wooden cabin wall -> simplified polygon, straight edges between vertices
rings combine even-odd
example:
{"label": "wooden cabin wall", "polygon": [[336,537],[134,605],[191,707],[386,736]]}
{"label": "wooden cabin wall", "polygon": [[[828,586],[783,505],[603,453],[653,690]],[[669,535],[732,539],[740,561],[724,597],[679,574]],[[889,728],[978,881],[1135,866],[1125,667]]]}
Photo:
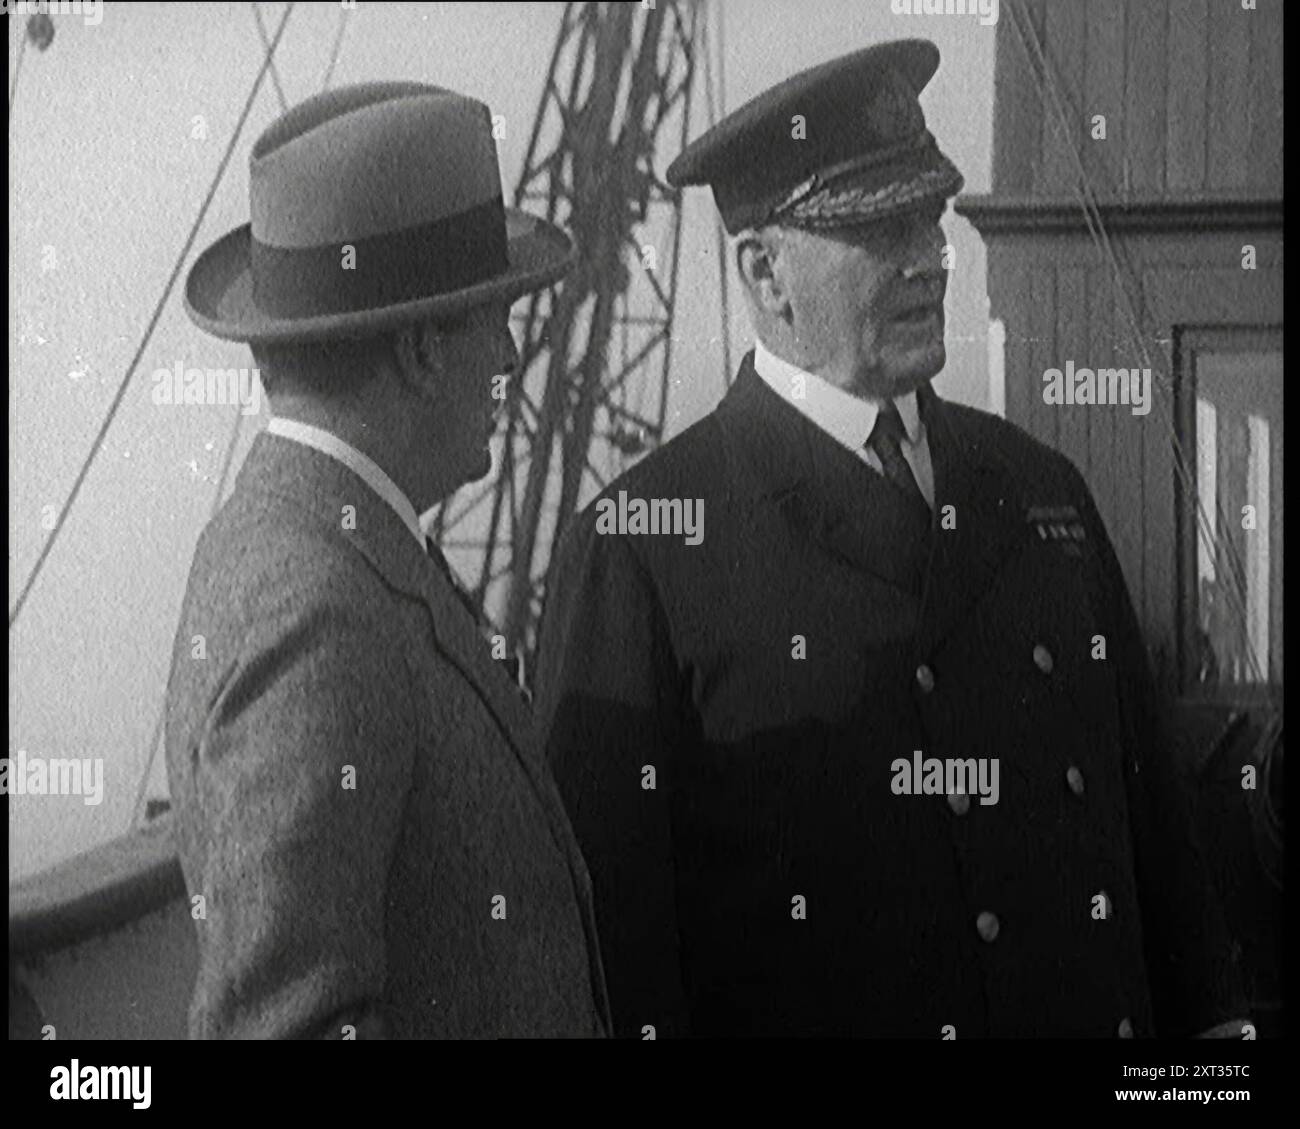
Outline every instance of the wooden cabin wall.
{"label": "wooden cabin wall", "polygon": [[[1086,477],[1110,532],[1164,689],[1176,691],[1179,558],[1174,431],[1174,342],[1180,328],[1194,326],[1281,326],[1281,223],[1242,221],[1242,204],[1282,199],[1282,0],[1257,0],[1253,11],[1238,0],[1004,0],[997,28],[993,177],[990,195],[963,208],[986,238],[991,315],[1005,323],[1005,416],[1069,457]],[[1136,418],[1128,407],[1044,405],[1042,375],[1050,367],[1144,367],[1142,347],[1130,327],[1129,302],[1150,355],[1155,387],[1152,413]],[[1097,245],[1083,222],[1080,168],[1105,218],[1112,251]],[[1045,93],[1039,65],[1021,39],[1025,22],[1047,56],[1053,80]],[[1161,213],[1200,202],[1222,208],[1182,226]],[[1258,270],[1242,270],[1244,244],[1257,248]],[[1106,140],[1091,137],[1093,114],[1106,115]],[[1188,448],[1190,474],[1195,474],[1195,448]]]}
{"label": "wooden cabin wall", "polygon": [[[1005,371],[1006,417],[1071,459],[1088,481],[1121,561],[1142,627],[1166,689],[1174,689],[1178,598],[1177,485],[1174,450],[1175,420],[1173,345],[1176,332],[1184,326],[1281,325],[1282,316],[1282,248],[1276,232],[1240,230],[1199,235],[1196,239],[1160,233],[1112,236],[1117,258],[1127,263],[1128,299],[1136,309],[1153,371],[1151,413],[1136,417],[1128,406],[1046,405],[1043,400],[1043,372],[1072,360],[1076,367],[1145,367],[1141,345],[1131,332],[1128,306],[1107,258],[1085,232],[1067,236],[1003,235],[989,241],[988,269],[991,312],[1006,324]],[[1260,259],[1257,271],[1241,270],[1241,246],[1247,242],[1257,247]],[[1186,444],[1184,458],[1190,474],[1195,475],[1195,449]]]}
{"label": "wooden cabin wall", "polygon": [[[1004,0],[998,24],[995,75],[998,102],[994,133],[993,194],[1073,199],[1080,158],[1095,191],[1115,199],[1240,195],[1279,196],[1282,184],[1283,78],[1282,0],[1255,0],[1255,10],[1243,9],[1241,0]],[[1067,122],[1063,130],[1053,101],[1045,114],[1037,77],[1018,35],[1011,8],[1025,12],[1050,62]],[[1093,114],[1106,116],[1107,138],[1103,143],[1090,137]]]}

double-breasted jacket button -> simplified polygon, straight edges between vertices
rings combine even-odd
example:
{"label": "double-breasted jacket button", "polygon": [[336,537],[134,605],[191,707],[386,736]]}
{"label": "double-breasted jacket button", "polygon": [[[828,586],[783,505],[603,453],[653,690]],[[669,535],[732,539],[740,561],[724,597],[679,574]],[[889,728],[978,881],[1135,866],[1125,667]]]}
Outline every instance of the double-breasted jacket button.
{"label": "double-breasted jacket button", "polygon": [[1132,1023],[1129,1017],[1124,1017],[1120,1022],[1117,1029],[1117,1034],[1120,1039],[1130,1039],[1134,1037],[1134,1031]]}
{"label": "double-breasted jacket button", "polygon": [[1036,644],[1033,650],[1033,661],[1040,671],[1045,674],[1050,674],[1054,667],[1054,660],[1049,650],[1041,644]]}
{"label": "double-breasted jacket button", "polygon": [[1085,785],[1083,775],[1081,771],[1077,766],[1072,765],[1068,767],[1066,774],[1066,780],[1069,788],[1072,793],[1077,796],[1081,796],[1085,790]]}
{"label": "double-breasted jacket button", "polygon": [[952,811],[959,816],[965,815],[969,811],[971,802],[969,794],[962,792],[952,792],[947,794],[947,802]]}
{"label": "double-breasted jacket button", "polygon": [[1000,924],[996,915],[989,911],[982,911],[976,918],[976,928],[979,935],[984,941],[991,943],[997,938],[1000,928]]}
{"label": "double-breasted jacket button", "polygon": [[915,673],[916,680],[923,693],[928,693],[932,692],[935,686],[935,678],[932,670],[927,664],[921,664],[917,669]]}

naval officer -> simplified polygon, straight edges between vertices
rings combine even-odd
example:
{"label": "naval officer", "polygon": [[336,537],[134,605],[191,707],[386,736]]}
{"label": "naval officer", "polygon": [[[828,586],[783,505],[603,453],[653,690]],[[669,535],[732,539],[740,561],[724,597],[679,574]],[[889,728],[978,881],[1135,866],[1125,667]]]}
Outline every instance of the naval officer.
{"label": "naval officer", "polygon": [[673,185],[708,185],[731,235],[757,341],[714,412],[622,476],[603,497],[699,501],[703,541],[610,528],[595,504],[573,522],[559,558],[543,622],[538,705],[550,759],[592,876],[615,1028],[623,1036],[1127,1037],[1228,1031],[1239,1010],[1221,922],[1206,890],[1157,730],[1147,658],[1117,560],[1084,480],[1066,459],[1000,418],[941,400],[929,385],[945,364],[941,213],[963,179],[927,130],[918,97],[939,66],[928,41],[875,45],[774,86],[694,141],[667,170]]}

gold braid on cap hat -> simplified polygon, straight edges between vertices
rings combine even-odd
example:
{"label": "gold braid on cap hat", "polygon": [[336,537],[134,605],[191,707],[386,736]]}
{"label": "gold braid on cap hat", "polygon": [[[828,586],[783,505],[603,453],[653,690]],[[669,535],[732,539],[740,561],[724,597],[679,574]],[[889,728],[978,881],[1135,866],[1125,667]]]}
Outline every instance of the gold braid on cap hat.
{"label": "gold braid on cap hat", "polygon": [[931,169],[873,190],[861,186],[841,189],[827,186],[787,208],[778,209],[768,221],[803,227],[836,227],[869,222],[903,211],[926,199],[945,198],[959,192],[965,178],[944,158],[947,167]]}
{"label": "gold braid on cap hat", "polygon": [[[952,195],[961,190],[964,179],[955,166],[938,148],[930,132],[925,131],[905,142],[820,170],[795,187],[773,209],[765,222],[812,227],[832,227],[869,221],[906,208],[926,198]],[[926,150],[932,151],[938,165],[874,189],[859,185],[840,186],[873,168]]]}

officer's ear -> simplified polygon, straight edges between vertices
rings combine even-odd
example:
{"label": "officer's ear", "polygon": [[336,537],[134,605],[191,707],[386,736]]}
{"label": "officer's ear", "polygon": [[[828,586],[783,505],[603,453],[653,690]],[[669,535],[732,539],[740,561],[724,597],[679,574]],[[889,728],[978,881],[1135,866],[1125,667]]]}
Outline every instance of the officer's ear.
{"label": "officer's ear", "polygon": [[741,233],[735,247],[736,263],[743,284],[757,308],[788,323],[791,319],[790,301],[784,283],[781,257],[784,249],[784,242],[778,227],[769,227],[758,231],[751,229]]}

